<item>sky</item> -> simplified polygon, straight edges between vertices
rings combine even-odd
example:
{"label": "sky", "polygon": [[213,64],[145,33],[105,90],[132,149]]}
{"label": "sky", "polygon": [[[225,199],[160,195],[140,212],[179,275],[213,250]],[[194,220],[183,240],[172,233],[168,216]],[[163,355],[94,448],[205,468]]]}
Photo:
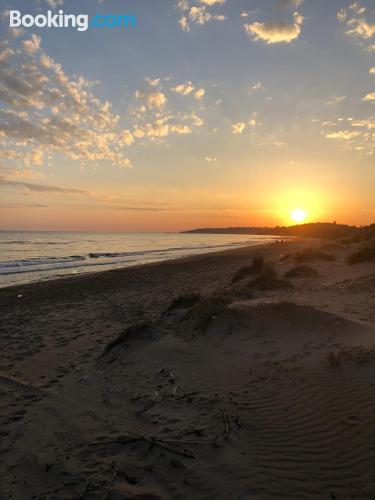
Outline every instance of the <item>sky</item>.
{"label": "sky", "polygon": [[[292,225],[291,213],[298,208],[307,221],[333,221],[361,226],[375,221],[375,5],[371,0],[86,0],[2,0],[0,6],[0,230],[175,231],[198,227]],[[97,28],[9,27],[9,10],[33,15],[55,13],[95,16],[134,15],[137,25]]]}

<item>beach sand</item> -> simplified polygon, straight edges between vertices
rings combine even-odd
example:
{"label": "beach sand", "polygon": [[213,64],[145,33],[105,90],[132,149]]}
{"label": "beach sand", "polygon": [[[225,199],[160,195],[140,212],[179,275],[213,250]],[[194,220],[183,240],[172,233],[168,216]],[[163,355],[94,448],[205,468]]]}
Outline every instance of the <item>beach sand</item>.
{"label": "beach sand", "polygon": [[[210,254],[0,290],[0,454],[0,498],[5,500],[120,499],[331,499],[375,499],[375,268],[373,262],[349,266],[345,261],[355,246],[300,240]],[[232,282],[235,275],[245,265],[248,269]]]}

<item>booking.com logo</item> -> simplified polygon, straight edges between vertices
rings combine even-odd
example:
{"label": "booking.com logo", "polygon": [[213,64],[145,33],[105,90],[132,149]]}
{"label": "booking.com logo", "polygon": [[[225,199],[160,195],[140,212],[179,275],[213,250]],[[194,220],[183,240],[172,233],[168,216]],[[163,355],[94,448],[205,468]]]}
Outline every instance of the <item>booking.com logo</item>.
{"label": "booking.com logo", "polygon": [[135,27],[137,23],[135,15],[123,14],[96,14],[90,18],[88,14],[65,14],[62,9],[55,15],[50,9],[44,14],[39,14],[34,16],[30,14],[26,14],[22,15],[20,11],[16,10],[9,10],[9,26],[12,28],[24,27],[25,28],[35,27],[40,28],[75,28],[79,31],[85,31],[89,28],[107,28],[130,27]]}

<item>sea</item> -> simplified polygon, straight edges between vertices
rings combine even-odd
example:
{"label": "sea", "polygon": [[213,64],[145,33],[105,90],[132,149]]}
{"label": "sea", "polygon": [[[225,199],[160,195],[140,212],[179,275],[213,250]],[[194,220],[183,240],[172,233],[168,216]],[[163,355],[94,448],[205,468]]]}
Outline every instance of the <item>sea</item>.
{"label": "sea", "polygon": [[0,287],[54,279],[69,276],[143,264],[210,252],[237,248],[249,245],[257,245],[278,240],[276,236],[221,234],[163,233],[100,233],[66,232],[14,232],[0,231]]}

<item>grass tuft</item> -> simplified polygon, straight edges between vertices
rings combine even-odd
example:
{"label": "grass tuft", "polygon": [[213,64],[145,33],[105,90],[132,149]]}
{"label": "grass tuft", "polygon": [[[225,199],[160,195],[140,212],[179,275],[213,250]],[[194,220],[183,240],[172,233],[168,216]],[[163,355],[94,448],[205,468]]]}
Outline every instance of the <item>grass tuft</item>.
{"label": "grass tuft", "polygon": [[291,288],[294,286],[287,280],[279,278],[273,268],[270,266],[265,268],[262,274],[251,280],[245,285],[244,290],[245,292],[250,290],[255,289],[263,291],[269,291],[283,289]]}
{"label": "grass tuft", "polygon": [[201,300],[201,298],[200,294],[196,293],[192,293],[193,294],[182,295],[178,296],[178,297],[173,299],[169,306],[163,314],[164,315],[169,312],[176,309],[187,309],[192,307],[196,304]]}
{"label": "grass tuft", "polygon": [[375,347],[355,346],[343,348],[337,351],[331,351],[326,354],[327,363],[330,368],[338,367],[344,364],[355,364],[359,365],[375,361]]}
{"label": "grass tuft", "polygon": [[367,245],[363,247],[349,255],[347,261],[349,265],[352,265],[365,262],[374,261],[375,259],[375,244],[369,246]]}
{"label": "grass tuft", "polygon": [[313,268],[309,266],[305,265],[299,265],[301,266],[296,266],[289,270],[285,275],[286,278],[311,278],[318,277],[318,272]]}
{"label": "grass tuft", "polygon": [[263,257],[257,257],[259,258],[254,258],[251,266],[245,266],[239,269],[232,279],[232,284],[233,284],[249,276],[261,273],[264,267],[264,261]]}
{"label": "grass tuft", "polygon": [[303,263],[321,260],[326,261],[331,261],[335,260],[334,255],[330,254],[318,249],[312,248],[307,248],[294,253],[294,260],[298,263]]}

